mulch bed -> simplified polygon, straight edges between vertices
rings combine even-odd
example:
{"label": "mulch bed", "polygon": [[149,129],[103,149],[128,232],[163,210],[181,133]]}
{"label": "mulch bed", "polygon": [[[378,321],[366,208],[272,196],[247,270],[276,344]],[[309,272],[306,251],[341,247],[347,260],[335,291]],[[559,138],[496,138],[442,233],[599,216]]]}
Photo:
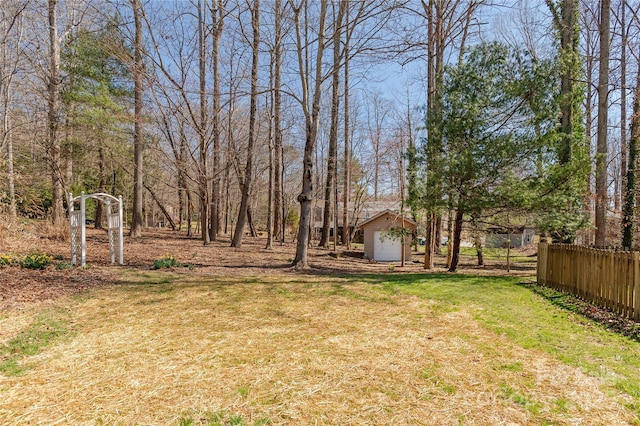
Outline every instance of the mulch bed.
{"label": "mulch bed", "polygon": [[84,270],[78,268],[63,270],[57,270],[52,267],[42,270],[32,270],[15,267],[0,268],[0,309],[13,308],[19,308],[29,303],[40,302],[80,293],[109,283],[117,282],[117,276],[112,272],[104,268],[100,268]]}

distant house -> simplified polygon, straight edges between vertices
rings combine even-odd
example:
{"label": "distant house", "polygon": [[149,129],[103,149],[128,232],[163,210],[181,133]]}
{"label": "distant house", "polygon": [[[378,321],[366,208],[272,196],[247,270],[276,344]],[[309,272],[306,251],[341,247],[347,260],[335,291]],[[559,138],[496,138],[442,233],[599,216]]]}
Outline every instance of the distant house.
{"label": "distant house", "polygon": [[502,227],[494,227],[488,229],[485,238],[485,246],[489,248],[506,248],[510,241],[510,248],[520,248],[525,246],[534,242],[535,232],[533,228],[519,227],[513,227],[509,230]]}
{"label": "distant house", "polygon": [[[417,228],[417,223],[408,217],[404,217],[404,221],[400,214],[391,210],[387,209],[371,217],[360,224],[359,228],[364,234],[364,258],[382,262],[401,261],[403,253],[405,260],[411,260],[411,234]],[[402,243],[402,239],[400,235],[401,229],[405,229],[404,249]]]}
{"label": "distant house", "polygon": [[[399,211],[401,204],[399,200],[370,200],[365,201],[360,204],[355,204],[350,201],[348,206],[349,216],[349,220],[348,225],[350,234],[355,230],[359,229],[360,224],[374,216],[379,212],[386,210]],[[318,238],[322,234],[323,218],[323,208],[320,204],[314,207],[313,216],[313,232],[314,238]],[[337,225],[339,242],[340,244],[343,226],[342,219],[342,211],[339,212]],[[334,224],[332,219],[329,225],[329,240],[332,240],[334,236]],[[357,242],[362,242],[362,237],[361,232],[357,232],[352,241]]]}

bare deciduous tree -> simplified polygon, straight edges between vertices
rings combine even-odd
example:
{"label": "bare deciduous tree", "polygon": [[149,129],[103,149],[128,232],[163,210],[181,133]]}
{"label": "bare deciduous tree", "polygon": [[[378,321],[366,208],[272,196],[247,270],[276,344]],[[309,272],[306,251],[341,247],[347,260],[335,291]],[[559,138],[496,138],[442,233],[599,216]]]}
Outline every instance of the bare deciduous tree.
{"label": "bare deciduous tree", "polygon": [[13,86],[14,77],[17,73],[20,65],[21,51],[19,47],[22,37],[22,29],[23,13],[29,1],[29,0],[4,4],[0,15],[0,101],[2,109],[2,128],[0,136],[0,147],[6,147],[7,160],[7,189],[9,200],[9,213],[12,218],[17,218],[17,209],[15,187],[15,177],[14,168],[12,116]]}
{"label": "bare deciduous tree", "polygon": [[210,205],[209,201],[208,180],[207,172],[208,168],[209,145],[207,135],[208,116],[207,105],[207,48],[208,30],[206,29],[205,14],[205,8],[203,0],[199,0],[197,9],[198,27],[198,65],[199,87],[199,119],[196,127],[198,132],[199,148],[199,169],[198,180],[200,200],[200,224],[202,240],[204,245],[208,245],[210,241],[209,224],[209,209]]}
{"label": "bare deciduous tree", "polygon": [[58,0],[48,0],[49,50],[48,103],[48,143],[50,174],[52,187],[52,203],[51,218],[54,225],[60,225],[64,222],[63,189],[63,182],[61,172],[61,150],[58,132],[60,121],[60,48],[61,40],[58,34]]}
{"label": "bare deciduous tree", "polygon": [[221,218],[222,214],[221,201],[221,176],[222,172],[221,161],[221,135],[222,131],[221,120],[222,109],[221,104],[220,74],[219,70],[220,66],[220,43],[223,32],[226,5],[226,1],[216,0],[212,0],[211,10],[212,22],[212,67],[213,89],[213,113],[212,122],[213,154],[212,158],[213,180],[211,199],[212,201],[210,219],[210,228],[209,233],[211,241],[215,241],[221,229]]}
{"label": "bare deciduous tree", "polygon": [[597,142],[596,165],[596,196],[595,217],[596,237],[595,242],[596,246],[602,247],[606,246],[606,225],[608,196],[607,191],[607,158],[608,148],[607,141],[608,119],[609,69],[610,20],[610,0],[601,0],[600,23],[600,56],[598,90],[598,119]]}
{"label": "bare deciduous tree", "polygon": [[231,246],[237,248],[241,247],[244,229],[249,213],[249,198],[252,190],[254,145],[257,137],[256,127],[257,115],[258,81],[258,74],[260,47],[260,0],[254,0],[253,4],[250,8],[252,13],[251,24],[253,32],[252,46],[252,54],[250,108],[249,125],[249,132],[247,150],[246,165],[242,182],[242,193],[238,216]]}
{"label": "bare deciduous tree", "polygon": [[143,58],[142,19],[144,12],[140,0],[130,0],[133,12],[135,29],[134,58],[132,66],[132,72],[134,83],[134,177],[133,200],[133,214],[129,236],[136,238],[142,236],[143,220],[143,166],[144,144],[142,131],[143,109],[143,81],[145,73]]}
{"label": "bare deciduous tree", "polygon": [[[331,213],[331,201],[334,190],[334,184],[337,189],[337,167],[338,125],[339,105],[340,73],[342,58],[342,50],[340,45],[343,19],[347,5],[346,1],[339,1],[337,14],[334,9],[333,50],[333,66],[331,72],[332,78],[331,117],[329,140],[328,163],[326,180],[322,234],[319,246],[326,248],[328,247]],[[337,239],[337,224],[334,220],[334,239]],[[337,199],[334,208],[338,208]]]}
{"label": "bare deciduous tree", "polygon": [[318,29],[315,53],[315,76],[312,93],[309,93],[310,87],[308,68],[304,56],[304,51],[309,47],[305,45],[302,35],[302,31],[310,31],[309,22],[305,21],[302,28],[301,14],[308,5],[304,0],[297,6],[290,2],[295,18],[296,42],[298,61],[298,71],[302,88],[302,107],[305,118],[305,145],[303,157],[302,189],[297,199],[300,204],[300,216],[295,257],[292,265],[298,269],[308,269],[308,249],[312,216],[314,155],[318,131],[318,121],[320,110],[320,105],[323,71],[322,63],[325,47],[325,23],[328,5],[328,0],[320,0],[320,7]]}

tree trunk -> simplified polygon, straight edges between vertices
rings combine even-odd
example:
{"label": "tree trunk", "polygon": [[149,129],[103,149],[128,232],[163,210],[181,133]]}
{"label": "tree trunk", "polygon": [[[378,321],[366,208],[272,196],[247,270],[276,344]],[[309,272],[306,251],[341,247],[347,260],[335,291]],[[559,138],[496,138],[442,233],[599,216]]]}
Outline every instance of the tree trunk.
{"label": "tree trunk", "polygon": [[609,66],[610,16],[610,0],[601,0],[600,25],[600,57],[598,91],[598,119],[597,142],[596,169],[596,199],[595,216],[596,238],[595,244],[599,247],[606,246],[606,215],[608,199],[607,192],[607,157],[608,149],[607,138],[609,78],[608,80]]}
{"label": "tree trunk", "polygon": [[481,239],[480,239],[479,235],[477,235],[475,240],[475,244],[477,255],[477,262],[478,266],[484,266],[483,248]]}
{"label": "tree trunk", "polygon": [[266,225],[267,231],[267,235],[265,249],[272,250],[274,233],[273,218],[275,209],[273,197],[274,189],[274,176],[275,172],[274,167],[274,153],[273,142],[270,135],[269,142],[269,167],[268,198],[267,221]]}
{"label": "tree trunk", "polygon": [[176,229],[176,226],[174,221],[168,211],[162,203],[159,198],[155,193],[150,186],[145,184],[145,188],[149,193],[162,213],[169,223],[173,231],[177,230]]}
{"label": "tree trunk", "polygon": [[[74,167],[73,162],[73,144],[72,140],[74,136],[72,125],[71,125],[69,116],[66,117],[64,125],[65,132],[64,142],[61,147],[61,161],[63,165],[64,171],[61,175],[63,188],[70,187],[73,181],[73,171]],[[74,105],[70,105],[67,110],[72,112],[69,114],[75,114]]]}
{"label": "tree trunk", "polygon": [[[315,81],[311,111],[309,111],[308,75],[303,58],[303,46],[300,30],[300,7],[294,10],[295,14],[297,49],[299,70],[303,93],[303,108],[305,115],[305,145],[303,157],[302,190],[297,199],[300,204],[300,220],[299,224],[295,258],[292,264],[296,269],[308,269],[308,251],[312,213],[313,189],[313,157],[316,145],[322,81],[322,61],[325,44],[324,36],[325,30],[325,22],[328,0],[320,0],[321,7],[319,19],[319,26],[317,44],[315,72]],[[306,31],[309,23],[305,22]]]}
{"label": "tree trunk", "polygon": [[430,270],[433,266],[433,261],[436,251],[440,250],[440,243],[439,239],[441,223],[440,216],[435,206],[442,198],[442,186],[439,182],[441,174],[438,164],[441,156],[442,139],[440,129],[442,110],[441,106],[442,78],[444,62],[445,35],[443,25],[443,4],[438,1],[431,0],[422,3],[427,19],[427,53],[428,57],[427,74],[427,158],[428,167],[427,175],[430,204],[427,208],[429,212],[429,228],[431,232],[427,232],[425,249],[430,251],[429,255],[425,254],[425,268]]}
{"label": "tree trunk", "polygon": [[185,199],[184,189],[180,181],[180,177],[178,177],[178,186],[177,190],[178,204],[178,219],[177,230],[182,232],[183,224],[183,220],[185,216],[185,202],[184,197]]}
{"label": "tree trunk", "polygon": [[[594,93],[593,89],[594,83],[594,76],[595,54],[591,50],[591,36],[592,32],[587,30],[585,36],[585,48],[590,49],[586,52],[585,59],[586,82],[585,87],[586,94],[585,105],[585,132],[586,138],[585,142],[587,146],[589,158],[592,156],[591,147],[593,123],[593,108],[592,108]],[[593,192],[591,176],[589,172],[586,179],[586,196],[584,200],[584,212],[587,217],[591,217],[593,200],[591,196]],[[593,230],[585,230],[586,239],[583,243],[587,245],[593,244]]]}
{"label": "tree trunk", "polygon": [[13,137],[10,122],[10,94],[9,83],[7,82],[4,88],[3,111],[4,110],[2,139],[0,141],[0,146],[6,144],[7,160],[7,178],[9,202],[9,214],[14,220],[17,216],[17,206],[15,192],[15,175],[14,168],[13,145]]}
{"label": "tree trunk", "polygon": [[185,214],[188,218],[187,225],[187,236],[191,236],[190,219],[191,210],[189,209],[190,197],[187,181],[187,172],[186,168],[187,162],[187,147],[186,138],[181,131],[180,138],[180,143],[177,162],[178,174],[178,186],[179,208],[179,222],[178,229],[182,231],[182,221]]}
{"label": "tree trunk", "polygon": [[[17,73],[22,53],[17,47],[21,45],[23,30],[23,12],[29,3],[22,3],[12,10],[4,17],[8,18],[3,28],[2,40],[0,46],[0,52],[3,62],[0,66],[0,88],[3,116],[2,133],[0,137],[0,147],[6,146],[7,164],[7,188],[9,200],[9,214],[12,219],[17,218],[17,206],[15,190],[15,180],[14,157],[13,134],[12,123],[11,118],[13,106],[12,86],[13,78]],[[12,32],[15,32],[15,38],[11,39]],[[10,39],[13,42],[9,44]],[[5,11],[9,10],[8,6]]]}
{"label": "tree trunk", "polygon": [[247,218],[247,212],[249,204],[249,198],[251,190],[253,170],[253,152],[256,136],[257,102],[258,90],[257,85],[258,81],[258,77],[260,33],[260,0],[254,0],[251,19],[253,32],[252,49],[251,89],[249,131],[246,165],[244,173],[241,201],[235,230],[231,246],[237,248],[241,248],[244,228]]}
{"label": "tree trunk", "polygon": [[471,220],[473,231],[474,247],[475,245],[477,256],[477,260],[478,266],[484,266],[483,248],[482,244],[481,231],[478,225],[478,215],[472,215]]}
{"label": "tree trunk", "polygon": [[[427,222],[425,240],[424,269],[433,269],[434,265],[435,250],[434,246],[435,236],[434,238],[435,230],[435,215],[432,211],[427,214]],[[450,241],[449,243],[448,249],[451,250]]]}
{"label": "tree trunk", "polygon": [[407,158],[408,162],[407,167],[407,182],[408,202],[411,212],[412,219],[417,222],[418,211],[418,202],[417,173],[418,169],[417,160],[417,152],[412,128],[413,124],[411,114],[411,110],[409,94],[407,92],[407,121],[408,137]]}
{"label": "tree trunk", "polygon": [[61,172],[61,149],[58,137],[60,98],[60,41],[58,37],[57,10],[58,0],[48,0],[49,42],[50,40],[49,63],[48,100],[48,132],[49,156],[52,190],[52,202],[51,219],[53,224],[57,226],[61,225],[64,221],[63,188]]}
{"label": "tree trunk", "polygon": [[184,191],[186,192],[187,206],[187,237],[191,237],[193,233],[192,228],[193,202],[192,204],[191,193],[191,192],[188,188]]}
{"label": "tree trunk", "polygon": [[[576,129],[579,131],[578,121],[576,117],[581,111],[581,99],[575,88],[575,84],[579,79],[581,64],[578,49],[579,35],[577,30],[578,0],[560,0],[558,7],[553,0],[545,0],[553,16],[553,21],[560,38],[560,62],[562,69],[560,80],[559,104],[560,108],[559,139],[557,150],[558,162],[569,173],[573,170],[571,166],[575,159],[574,148],[585,140],[580,141]],[[575,236],[567,228],[567,224],[562,224],[560,229],[552,230],[554,242],[573,243]],[[578,205],[571,206],[571,215],[578,215]],[[579,208],[584,211],[584,204]],[[576,158],[580,161],[580,155]],[[570,196],[574,194],[566,194]]]}
{"label": "tree trunk", "polygon": [[270,117],[268,127],[268,172],[267,217],[266,230],[267,228],[267,235],[265,249],[268,250],[272,250],[274,229],[274,221],[273,219],[274,213],[277,209],[274,205],[274,199],[275,169],[274,165],[275,159],[274,134],[273,124],[274,108],[274,104],[273,100],[274,96],[273,77],[274,60],[273,55],[270,56],[270,77],[269,82],[271,89],[268,109],[270,112]]}
{"label": "tree trunk", "polygon": [[452,244],[450,243],[449,247],[452,252],[451,264],[448,269],[449,272],[456,272],[459,261],[460,248],[462,227],[463,223],[463,212],[461,209],[457,209],[455,214],[454,225],[454,229],[453,240]]}
{"label": "tree trunk", "polygon": [[[223,180],[224,196],[224,231],[225,235],[229,235],[230,229],[231,203],[230,197],[231,171],[233,159],[232,151],[235,144],[235,138],[233,122],[234,118],[234,113],[236,106],[237,92],[234,83],[234,78],[228,78],[228,88],[229,98],[227,110],[227,124],[226,128],[227,144],[225,154],[225,160]],[[229,75],[234,76],[234,61],[229,62]]]}
{"label": "tree trunk", "polygon": [[[97,192],[101,193],[105,192],[106,179],[104,171],[104,150],[101,142],[98,148],[98,185]],[[103,219],[103,202],[97,202],[95,216],[95,229],[103,229],[102,219]]]}
{"label": "tree trunk", "polygon": [[282,127],[282,98],[281,94],[282,62],[282,9],[281,0],[275,0],[275,28],[274,53],[274,81],[273,88],[274,92],[273,107],[274,133],[274,191],[273,195],[274,199],[274,221],[274,237],[284,243],[284,223],[285,221],[284,212],[283,163]]}
{"label": "tree trunk", "polygon": [[248,206],[247,211],[247,223],[249,227],[249,232],[251,237],[255,237],[254,238],[258,236],[257,230],[254,223],[253,218],[252,210],[251,206]]}
{"label": "tree trunk", "polygon": [[[328,160],[325,192],[322,235],[319,246],[325,248],[329,247],[328,241],[329,241],[331,214],[331,201],[335,184],[337,189],[337,181],[334,181],[337,169],[338,122],[339,108],[339,97],[340,81],[339,77],[341,57],[340,49],[340,45],[342,21],[346,2],[340,1],[337,17],[334,20],[333,48],[332,89],[331,114],[331,120],[329,140]],[[334,222],[334,239],[337,239],[337,224]],[[337,202],[333,208],[337,209]]]}
{"label": "tree trunk", "polygon": [[620,201],[624,208],[627,196],[627,156],[628,152],[627,131],[627,104],[626,100],[627,92],[627,85],[626,81],[627,65],[626,53],[628,40],[627,39],[628,29],[626,25],[626,11],[625,2],[622,2],[620,13],[621,35],[620,79],[621,92],[620,107],[620,179],[622,188]]}
{"label": "tree trunk", "polygon": [[212,119],[213,135],[213,155],[212,159],[213,179],[211,198],[210,228],[209,235],[211,241],[216,241],[221,229],[221,176],[222,172],[221,163],[221,111],[221,101],[219,59],[220,42],[222,34],[224,22],[224,7],[219,0],[213,0],[211,12],[212,18],[212,55],[213,101],[213,115]]}
{"label": "tree trunk", "polygon": [[210,241],[209,226],[209,198],[207,168],[208,170],[208,143],[206,134],[207,130],[207,88],[206,83],[207,79],[206,70],[206,37],[204,5],[203,0],[198,0],[198,26],[199,90],[199,108],[200,114],[197,126],[199,146],[198,181],[200,201],[200,219],[201,237],[204,245],[208,245]]}
{"label": "tree trunk", "polygon": [[[13,136],[11,132],[5,134],[6,138],[7,154],[7,172],[9,203],[9,211],[12,218],[17,218],[17,207],[15,191],[15,175],[14,168],[13,145]],[[5,120],[9,120],[5,116]]]}
{"label": "tree trunk", "polygon": [[622,244],[623,248],[632,249],[634,246],[634,234],[635,228],[634,217],[637,213],[636,208],[637,178],[638,156],[638,147],[640,144],[640,60],[637,75],[637,80],[636,89],[634,97],[632,122],[631,127],[631,135],[629,143],[629,161],[627,170],[625,200],[623,208],[622,229],[623,233]]}
{"label": "tree trunk", "polygon": [[576,81],[575,68],[572,64],[575,62],[577,37],[575,33],[576,0],[563,0],[562,5],[562,22],[560,23],[561,45],[562,55],[566,63],[564,66],[565,70],[561,78],[561,120],[560,129],[563,137],[560,148],[559,155],[559,160],[560,164],[568,164],[572,158],[572,137],[575,117],[574,104],[574,82]]}
{"label": "tree trunk", "polygon": [[349,7],[346,7],[345,13],[346,17],[345,22],[345,32],[347,35],[344,42],[344,127],[344,149],[343,172],[343,210],[342,221],[343,225],[342,232],[342,241],[348,251],[351,249],[351,237],[349,215],[349,204],[351,193],[351,139],[350,135],[349,86]]}
{"label": "tree trunk", "polygon": [[[451,249],[451,243],[453,240],[454,225],[453,222],[453,214],[452,210],[448,210],[447,215],[447,236],[448,240],[447,261],[447,267],[450,267],[452,263],[452,257],[453,253]],[[442,241],[438,239],[436,235],[436,241]]]}
{"label": "tree trunk", "polygon": [[143,12],[140,0],[130,0],[133,11],[135,26],[134,61],[132,71],[134,82],[134,177],[133,200],[133,216],[129,236],[135,238],[141,237],[143,225],[143,166],[144,144],[142,132],[143,89],[144,67],[142,59],[142,16]]}

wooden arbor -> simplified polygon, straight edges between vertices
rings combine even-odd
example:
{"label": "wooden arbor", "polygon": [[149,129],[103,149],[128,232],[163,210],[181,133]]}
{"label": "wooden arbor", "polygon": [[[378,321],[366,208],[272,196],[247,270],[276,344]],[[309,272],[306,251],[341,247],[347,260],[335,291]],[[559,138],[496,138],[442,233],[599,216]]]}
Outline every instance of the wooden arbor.
{"label": "wooden arbor", "polygon": [[[115,197],[105,193],[98,193],[86,195],[83,191],[79,196],[73,197],[72,193],[69,193],[68,203],[69,209],[71,252],[71,262],[73,266],[78,266],[78,254],[80,254],[80,266],[84,267],[86,264],[86,210],[85,203],[87,198],[92,198],[104,203],[106,205],[110,259],[111,263],[115,263],[116,244],[118,248],[119,256],[118,264],[123,265],[123,211],[122,196]],[[80,207],[79,211],[74,210],[74,203],[79,201]]]}

